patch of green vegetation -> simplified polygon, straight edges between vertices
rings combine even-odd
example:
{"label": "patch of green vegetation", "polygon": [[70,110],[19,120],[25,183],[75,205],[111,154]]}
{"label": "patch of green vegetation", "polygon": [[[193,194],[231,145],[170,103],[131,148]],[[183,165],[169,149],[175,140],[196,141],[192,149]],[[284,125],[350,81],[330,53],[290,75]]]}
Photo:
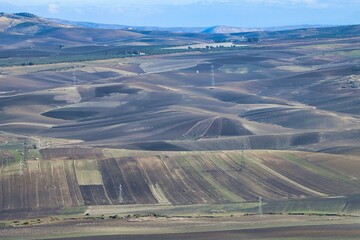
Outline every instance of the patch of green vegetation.
{"label": "patch of green vegetation", "polygon": [[338,55],[349,57],[355,58],[359,58],[360,56],[360,50],[351,50],[347,51],[341,51],[331,52],[334,53]]}
{"label": "patch of green vegetation", "polygon": [[118,46],[120,47],[114,46],[116,47],[105,47],[102,49],[95,51],[92,50],[86,51],[76,54],[71,53],[71,51],[61,52],[59,54],[51,53],[47,56],[39,57],[26,57],[22,56],[18,57],[14,56],[15,57],[0,60],[0,66],[29,66],[43,64],[50,64],[68,62],[75,62],[88,61],[109,59],[129,57],[139,56],[141,52],[142,53],[147,55],[166,54],[171,53],[184,52],[184,50],[162,50],[163,46]]}
{"label": "patch of green vegetation", "polygon": [[306,214],[338,214],[342,213],[347,202],[346,198],[337,198],[331,199],[315,199],[293,200],[285,201],[271,202],[263,207],[264,212],[271,213],[283,213]]}
{"label": "patch of green vegetation", "polygon": [[0,222],[0,228],[3,228],[9,226],[8,223],[4,222]]}
{"label": "patch of green vegetation", "polygon": [[53,167],[53,165],[51,161],[40,161],[40,165],[41,171],[51,171]]}
{"label": "patch of green vegetation", "polygon": [[[123,216],[129,215],[155,213],[159,215],[173,217],[208,217],[206,216],[221,217],[235,215],[254,215],[258,214],[259,202],[240,202],[238,203],[212,204],[180,205],[176,206],[145,205],[128,206],[120,208],[111,207],[112,214],[117,214]],[[277,201],[263,202],[263,210],[264,214],[316,215],[323,216],[347,215],[358,214],[359,210],[360,210],[359,195],[351,196],[333,198],[322,198],[300,199],[293,199]],[[94,206],[91,211],[98,212]],[[103,205],[98,208],[102,209]]]}
{"label": "patch of green vegetation", "polygon": [[39,150],[35,149],[30,149],[28,153],[28,159],[32,159],[33,160],[37,159],[41,160],[42,159],[41,152],[40,154]]}
{"label": "patch of green vegetation", "polygon": [[206,155],[206,158],[212,162],[218,167],[223,170],[225,170],[229,169],[229,165],[224,161],[225,160],[221,158],[221,156],[213,154],[209,154],[211,155]]}
{"label": "patch of green vegetation", "polygon": [[[136,205],[124,206],[120,208],[115,206],[109,206],[112,215],[116,214],[120,216],[135,215],[145,215],[150,213],[155,214],[160,216],[175,217],[209,217],[207,216],[215,217],[219,217],[235,215],[243,215],[248,213],[253,209],[255,209],[258,205],[258,203],[246,202],[240,203],[213,204],[176,205],[175,206],[169,205]],[[107,211],[107,207],[103,206],[99,206],[98,210],[96,206],[92,206],[90,210],[91,216],[95,214],[100,214],[102,209],[103,210]],[[251,212],[255,214],[256,212]]]}
{"label": "patch of green vegetation", "polygon": [[21,149],[22,147],[22,145],[18,143],[8,143],[4,144],[0,144],[0,150],[7,151]]}
{"label": "patch of green vegetation", "polygon": [[202,166],[202,164],[197,162],[202,161],[195,155],[191,155],[188,153],[181,153],[181,155],[178,155],[172,156],[173,158],[181,168],[185,169],[185,171],[195,171],[194,176],[200,181],[204,183],[208,184],[208,188],[219,196],[219,197],[224,198],[228,201],[237,202],[241,202],[242,198],[233,193],[229,191],[217,181],[209,173],[205,172],[205,170]]}
{"label": "patch of green vegetation", "polygon": [[76,160],[74,161],[75,165],[76,173],[77,180],[79,185],[102,185],[103,183],[101,174],[98,168],[97,162],[94,160]]}
{"label": "patch of green vegetation", "polygon": [[237,195],[233,193],[228,190],[218,182],[217,182],[215,178],[208,173],[203,173],[202,175],[206,181],[210,184],[224,197],[228,200],[232,202],[239,202],[243,201],[243,199]]}
{"label": "patch of green vegetation", "polygon": [[231,51],[243,49],[243,47],[222,48],[196,49],[168,49],[168,47],[175,47],[173,46],[163,46],[120,46],[104,47],[103,49],[95,51],[91,50],[76,54],[70,54],[66,52],[60,52],[59,54],[51,53],[47,56],[39,57],[32,57],[16,56],[9,58],[0,59],[0,67],[13,66],[29,66],[45,64],[50,64],[70,62],[74,62],[91,61],[111,59],[122,58],[135,57],[143,55],[150,55],[171,54],[175,53],[198,52],[200,51],[205,53],[214,52],[220,52]]}
{"label": "patch of green vegetation", "polygon": [[162,155],[162,152],[152,151],[144,151],[136,150],[118,149],[103,149],[103,153],[106,159],[107,158],[112,158],[131,157],[147,157],[151,156]]}
{"label": "patch of green vegetation", "polygon": [[179,206],[175,206],[168,210],[164,210],[159,212],[159,213],[168,215],[185,216],[227,216],[235,214],[242,214],[247,213],[251,209],[258,207],[258,203],[245,202],[243,203],[218,204],[206,205],[199,205]]}
{"label": "patch of green vegetation", "polygon": [[84,185],[82,186],[89,185],[103,185],[102,177],[100,172],[98,171],[90,170],[78,170],[80,171],[76,171],[76,175],[77,179],[79,185]]}
{"label": "patch of green vegetation", "polygon": [[226,65],[224,65],[218,69],[222,71],[223,71],[223,72],[231,74],[231,73],[236,74],[246,74],[250,71],[249,70],[248,68],[241,65],[237,65],[231,64],[233,65],[228,64]]}
{"label": "patch of green vegetation", "polygon": [[[286,214],[309,215],[339,215],[358,214],[360,210],[360,195],[354,195],[350,196],[331,198],[322,198],[300,199],[291,199],[287,200],[275,201],[264,202],[263,207],[263,212],[266,214]],[[254,207],[252,208],[243,209],[242,211],[251,214],[256,214],[258,211],[258,205],[254,202]]]}
{"label": "patch of green vegetation", "polygon": [[341,47],[343,45],[339,44],[328,44],[322,43],[324,44],[310,44],[301,46],[297,46],[293,48],[296,49],[311,49],[315,48],[316,49],[329,49],[337,47]]}
{"label": "patch of green vegetation", "polygon": [[227,157],[232,160],[236,163],[240,165],[243,164],[250,164],[251,166],[252,159],[245,154],[241,155],[243,154],[237,153],[226,153]]}
{"label": "patch of green vegetation", "polygon": [[295,164],[305,169],[310,172],[312,172],[318,175],[321,175],[330,179],[333,181],[345,182],[347,184],[354,187],[359,188],[359,186],[355,183],[351,177],[341,174],[332,170],[316,164],[316,163],[309,161],[306,159],[297,156],[291,153],[275,153],[273,154],[287,161],[290,161]]}
{"label": "patch of green vegetation", "polygon": [[71,207],[65,207],[58,211],[59,215],[68,215],[81,214],[86,213],[84,212],[88,209],[87,208],[86,206],[75,206]]}
{"label": "patch of green vegetation", "polygon": [[20,169],[19,163],[12,162],[12,163],[5,164],[7,165],[3,168],[1,170],[2,175],[9,175],[18,174]]}
{"label": "patch of green vegetation", "polygon": [[19,162],[24,158],[23,154],[24,153],[18,150],[12,150],[11,153],[13,157],[15,160],[15,161]]}
{"label": "patch of green vegetation", "polygon": [[[11,153],[17,161],[20,161],[21,158],[23,158],[24,148],[24,144],[23,140],[17,139],[18,140],[14,139],[15,140],[10,140],[9,142],[2,144],[0,144],[0,151],[10,151]],[[27,139],[28,153],[28,159],[33,159],[42,157],[41,156],[41,155],[37,149],[36,150],[36,145],[34,141],[30,139]]]}
{"label": "patch of green vegetation", "polygon": [[98,171],[98,167],[96,161],[94,160],[76,160],[75,162],[76,170],[93,171]]}
{"label": "patch of green vegetation", "polygon": [[193,156],[193,159],[190,158],[190,156],[186,158],[186,159],[189,165],[193,167],[200,176],[204,179],[222,196],[229,201],[234,202],[242,202],[243,200],[241,197],[235,194],[227,189],[220,183],[208,172],[203,167],[199,162],[198,156]]}

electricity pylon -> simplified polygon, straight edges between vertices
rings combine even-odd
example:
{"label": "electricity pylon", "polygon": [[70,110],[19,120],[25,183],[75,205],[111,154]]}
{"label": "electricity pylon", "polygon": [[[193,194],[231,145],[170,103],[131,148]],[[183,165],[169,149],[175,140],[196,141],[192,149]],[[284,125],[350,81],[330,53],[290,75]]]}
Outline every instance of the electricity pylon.
{"label": "electricity pylon", "polygon": [[260,195],[259,200],[259,206],[258,213],[260,217],[263,217],[263,213],[262,202],[262,198]]}
{"label": "electricity pylon", "polygon": [[122,203],[124,202],[123,195],[123,188],[121,183],[120,182],[119,189],[119,202]]}
{"label": "electricity pylon", "polygon": [[214,65],[211,65],[211,86],[215,86],[215,74]]}

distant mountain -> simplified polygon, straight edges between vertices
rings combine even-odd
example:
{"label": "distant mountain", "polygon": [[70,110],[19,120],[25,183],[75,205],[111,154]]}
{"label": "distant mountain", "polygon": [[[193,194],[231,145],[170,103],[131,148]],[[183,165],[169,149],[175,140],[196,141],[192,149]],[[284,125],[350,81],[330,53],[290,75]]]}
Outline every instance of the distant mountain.
{"label": "distant mountain", "polygon": [[262,31],[262,29],[260,28],[243,28],[237,27],[225,26],[221,25],[223,26],[214,26],[206,29],[201,32],[204,33],[210,33],[223,34],[236,33],[247,32],[251,32]]}
{"label": "distant mountain", "polygon": [[268,27],[262,29],[265,31],[279,31],[294,30],[298,29],[315,28],[322,28],[333,27],[337,27],[333,25],[329,25],[313,24],[315,25],[309,24],[305,24],[303,25],[294,25],[286,26]]}
{"label": "distant mountain", "polygon": [[41,32],[50,30],[56,28],[72,28],[73,26],[68,25],[59,23],[42,18],[30,13],[15,13],[14,14],[0,13],[0,32],[4,32],[21,34],[32,35],[37,34]]}
{"label": "distant mountain", "polygon": [[27,12],[9,14],[0,12],[0,32],[9,32],[29,35],[33,35],[58,28],[78,28],[97,29],[118,30],[122,30],[142,32],[146,31],[155,32],[189,33],[218,34],[229,34],[251,32],[276,31],[283,31],[308,28],[318,28],[333,27],[326,25],[308,25],[286,26],[262,28],[244,28],[220,25],[207,28],[201,27],[173,27],[165,28],[167,27],[144,26],[132,26],[116,24],[109,24],[75,21],[71,21],[59,19],[43,18]]}
{"label": "distant mountain", "polygon": [[157,45],[182,45],[191,43],[214,42],[230,42],[243,41],[247,39],[256,38],[261,40],[268,39],[285,39],[308,38],[329,38],[360,35],[360,25],[332,27],[321,25],[305,25],[267,28],[244,28],[225,26],[215,26],[204,30],[203,28],[171,28],[149,27],[143,26],[137,27],[122,25],[114,25],[85,22],[77,22],[55,19],[48,19],[40,17],[30,13],[19,13],[9,14],[0,12],[0,45],[10,48],[15,48],[20,46],[15,44],[19,43],[24,47],[33,47],[39,45],[46,46],[97,44],[112,44],[144,46]]}
{"label": "distant mountain", "polygon": [[143,34],[135,32],[116,29],[89,28],[70,25],[65,22],[62,23],[43,18],[30,13],[16,13],[12,14],[4,13],[0,13],[0,45],[5,45],[8,47],[16,43],[22,42],[22,45],[32,47],[39,44],[48,45],[60,45],[85,44],[106,43],[124,40],[129,40],[143,36]]}
{"label": "distant mountain", "polygon": [[321,27],[317,28],[315,27],[311,27],[308,25],[304,25],[309,27],[297,29],[284,30],[276,31],[263,31],[253,32],[233,33],[229,35],[232,37],[236,36],[239,37],[251,38],[270,39],[303,39],[310,38],[314,39],[319,38],[339,38],[360,36],[360,25],[352,25],[332,27]]}
{"label": "distant mountain", "polygon": [[328,25],[303,25],[283,26],[274,27],[256,28],[246,28],[227,26],[221,25],[219,26],[214,26],[206,29],[201,32],[203,33],[224,34],[242,33],[249,32],[253,32],[274,31],[283,31],[300,29],[309,28],[319,28],[334,27],[336,26]]}
{"label": "distant mountain", "polygon": [[172,27],[166,28],[166,27],[144,26],[131,26],[127,25],[111,24],[107,24],[88,22],[75,21],[71,21],[59,19],[48,19],[48,20],[62,24],[74,26],[79,27],[91,28],[100,29],[118,29],[125,30],[146,31],[165,31],[177,33],[199,33],[201,32],[206,28],[202,27]]}

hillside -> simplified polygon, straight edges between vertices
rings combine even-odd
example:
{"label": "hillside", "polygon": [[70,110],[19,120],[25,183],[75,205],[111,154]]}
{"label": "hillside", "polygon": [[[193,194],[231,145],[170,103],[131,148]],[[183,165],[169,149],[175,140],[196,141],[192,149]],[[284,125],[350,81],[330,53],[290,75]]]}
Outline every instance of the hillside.
{"label": "hillside", "polygon": [[215,26],[206,29],[201,32],[206,33],[210,33],[225,34],[236,33],[249,32],[253,32],[262,31],[262,29],[256,28],[244,28],[225,26]]}
{"label": "hillside", "polygon": [[[115,59],[75,63],[58,63],[50,65],[38,65],[26,67],[4,67],[0,85],[2,90],[0,106],[2,116],[1,127],[5,132],[82,141],[82,145],[148,150],[206,150],[229,150],[250,149],[299,150],[358,154],[360,149],[357,143],[360,126],[358,99],[357,38],[343,39],[327,39],[310,42],[303,40],[275,44],[271,41],[236,48],[212,49],[172,55],[132,55],[119,59],[126,52],[130,52],[128,47],[102,46],[64,47],[58,56],[67,59],[79,55],[98,56],[102,54],[119,51],[120,55],[111,55]],[[66,39],[81,31],[67,31],[67,35],[61,34],[63,30],[56,30],[61,38]],[[94,31],[90,33],[99,41],[107,36]],[[9,49],[7,62],[13,60],[10,55],[21,52]],[[49,54],[52,59],[58,58],[43,50],[37,56]],[[212,86],[211,69],[214,65],[214,86]]]}
{"label": "hillside", "polygon": [[37,16],[30,13],[18,13],[10,14],[2,13],[0,16],[0,32],[4,32],[21,34],[32,35],[51,29],[58,28],[71,28],[71,26],[69,25],[54,22]]}
{"label": "hillside", "polygon": [[349,37],[358,37],[360,34],[360,25],[348,25],[350,26],[316,27],[308,27],[297,29],[270,31],[256,32],[248,33],[242,34],[244,33],[233,33],[233,35],[239,35],[247,37],[259,37],[263,39],[302,39],[300,38],[307,39],[337,38],[339,39]]}
{"label": "hillside", "polygon": [[[359,167],[360,159],[351,159],[341,158],[331,155],[281,151],[246,151],[204,152],[200,153],[184,152],[173,153],[169,152],[136,152],[107,149],[71,148],[62,148],[58,149],[44,149],[39,153],[35,150],[31,150],[26,165],[22,167],[13,151],[2,152],[0,187],[1,185],[0,211],[3,215],[9,214],[13,211],[20,212],[32,208],[32,214],[50,212],[66,207],[76,206],[132,204],[150,204],[173,205],[233,203],[251,201],[256,201],[261,195],[265,201],[289,199],[297,199],[313,197],[327,197],[360,193],[358,181],[360,177],[358,172],[353,170]],[[348,167],[340,167],[344,160],[348,161]]]}
{"label": "hillside", "polygon": [[[360,144],[360,55],[359,26],[347,26],[266,32],[226,33],[176,33],[167,31],[149,30],[88,28],[53,22],[30,14],[1,15],[0,50],[0,221],[0,234],[17,240],[19,234],[31,232],[34,239],[55,237],[42,229],[49,226],[59,232],[74,227],[73,235],[84,236],[84,224],[93,235],[128,232],[139,234],[137,226],[141,226],[145,234],[165,229],[170,221],[176,232],[180,222],[187,231],[189,224],[199,224],[198,231],[229,230],[239,229],[239,221],[261,223],[264,228],[281,226],[288,227],[295,222],[301,226],[325,221],[324,226],[336,224],[359,222],[356,217],[360,212]],[[265,219],[253,214],[265,214]],[[114,226],[108,233],[106,226]],[[218,224],[228,220],[226,225]]]}
{"label": "hillside", "polygon": [[63,24],[79,27],[85,28],[104,29],[120,29],[125,30],[146,31],[163,31],[177,33],[199,33],[205,28],[201,27],[167,27],[145,26],[131,26],[127,25],[111,24],[95,23],[91,22],[87,22],[71,21],[60,19],[53,19],[51,18],[48,20]]}
{"label": "hillside", "polygon": [[[27,44],[32,43],[31,47],[35,47],[40,43],[48,42],[51,40],[58,44],[75,44],[77,45],[86,43],[89,44],[94,44],[115,41],[122,39],[129,39],[141,36],[141,34],[120,30],[115,30],[97,29],[90,30],[86,28],[82,28],[71,25],[60,23],[28,13],[22,13],[8,14],[4,13],[0,15],[0,33],[5,39],[7,38],[11,39],[13,44],[17,42],[25,42],[21,44],[17,43],[20,46],[27,42]],[[6,40],[1,44],[7,44]],[[6,47],[10,47],[8,43]]]}

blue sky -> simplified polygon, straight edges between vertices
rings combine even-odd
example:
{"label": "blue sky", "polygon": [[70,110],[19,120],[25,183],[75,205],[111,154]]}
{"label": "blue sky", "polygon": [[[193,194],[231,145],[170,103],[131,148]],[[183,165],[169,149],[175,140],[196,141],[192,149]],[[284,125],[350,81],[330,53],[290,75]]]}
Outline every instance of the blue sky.
{"label": "blue sky", "polygon": [[224,25],[244,27],[260,27],[283,26],[305,24],[320,24],[335,25],[360,24],[360,0],[245,0],[99,0],[89,0],[85,1],[73,0],[50,1],[44,0],[0,0],[0,11],[7,12],[30,12],[42,16],[72,20],[140,26],[152,26],[173,27],[177,26],[190,27],[202,27],[220,25]]}

